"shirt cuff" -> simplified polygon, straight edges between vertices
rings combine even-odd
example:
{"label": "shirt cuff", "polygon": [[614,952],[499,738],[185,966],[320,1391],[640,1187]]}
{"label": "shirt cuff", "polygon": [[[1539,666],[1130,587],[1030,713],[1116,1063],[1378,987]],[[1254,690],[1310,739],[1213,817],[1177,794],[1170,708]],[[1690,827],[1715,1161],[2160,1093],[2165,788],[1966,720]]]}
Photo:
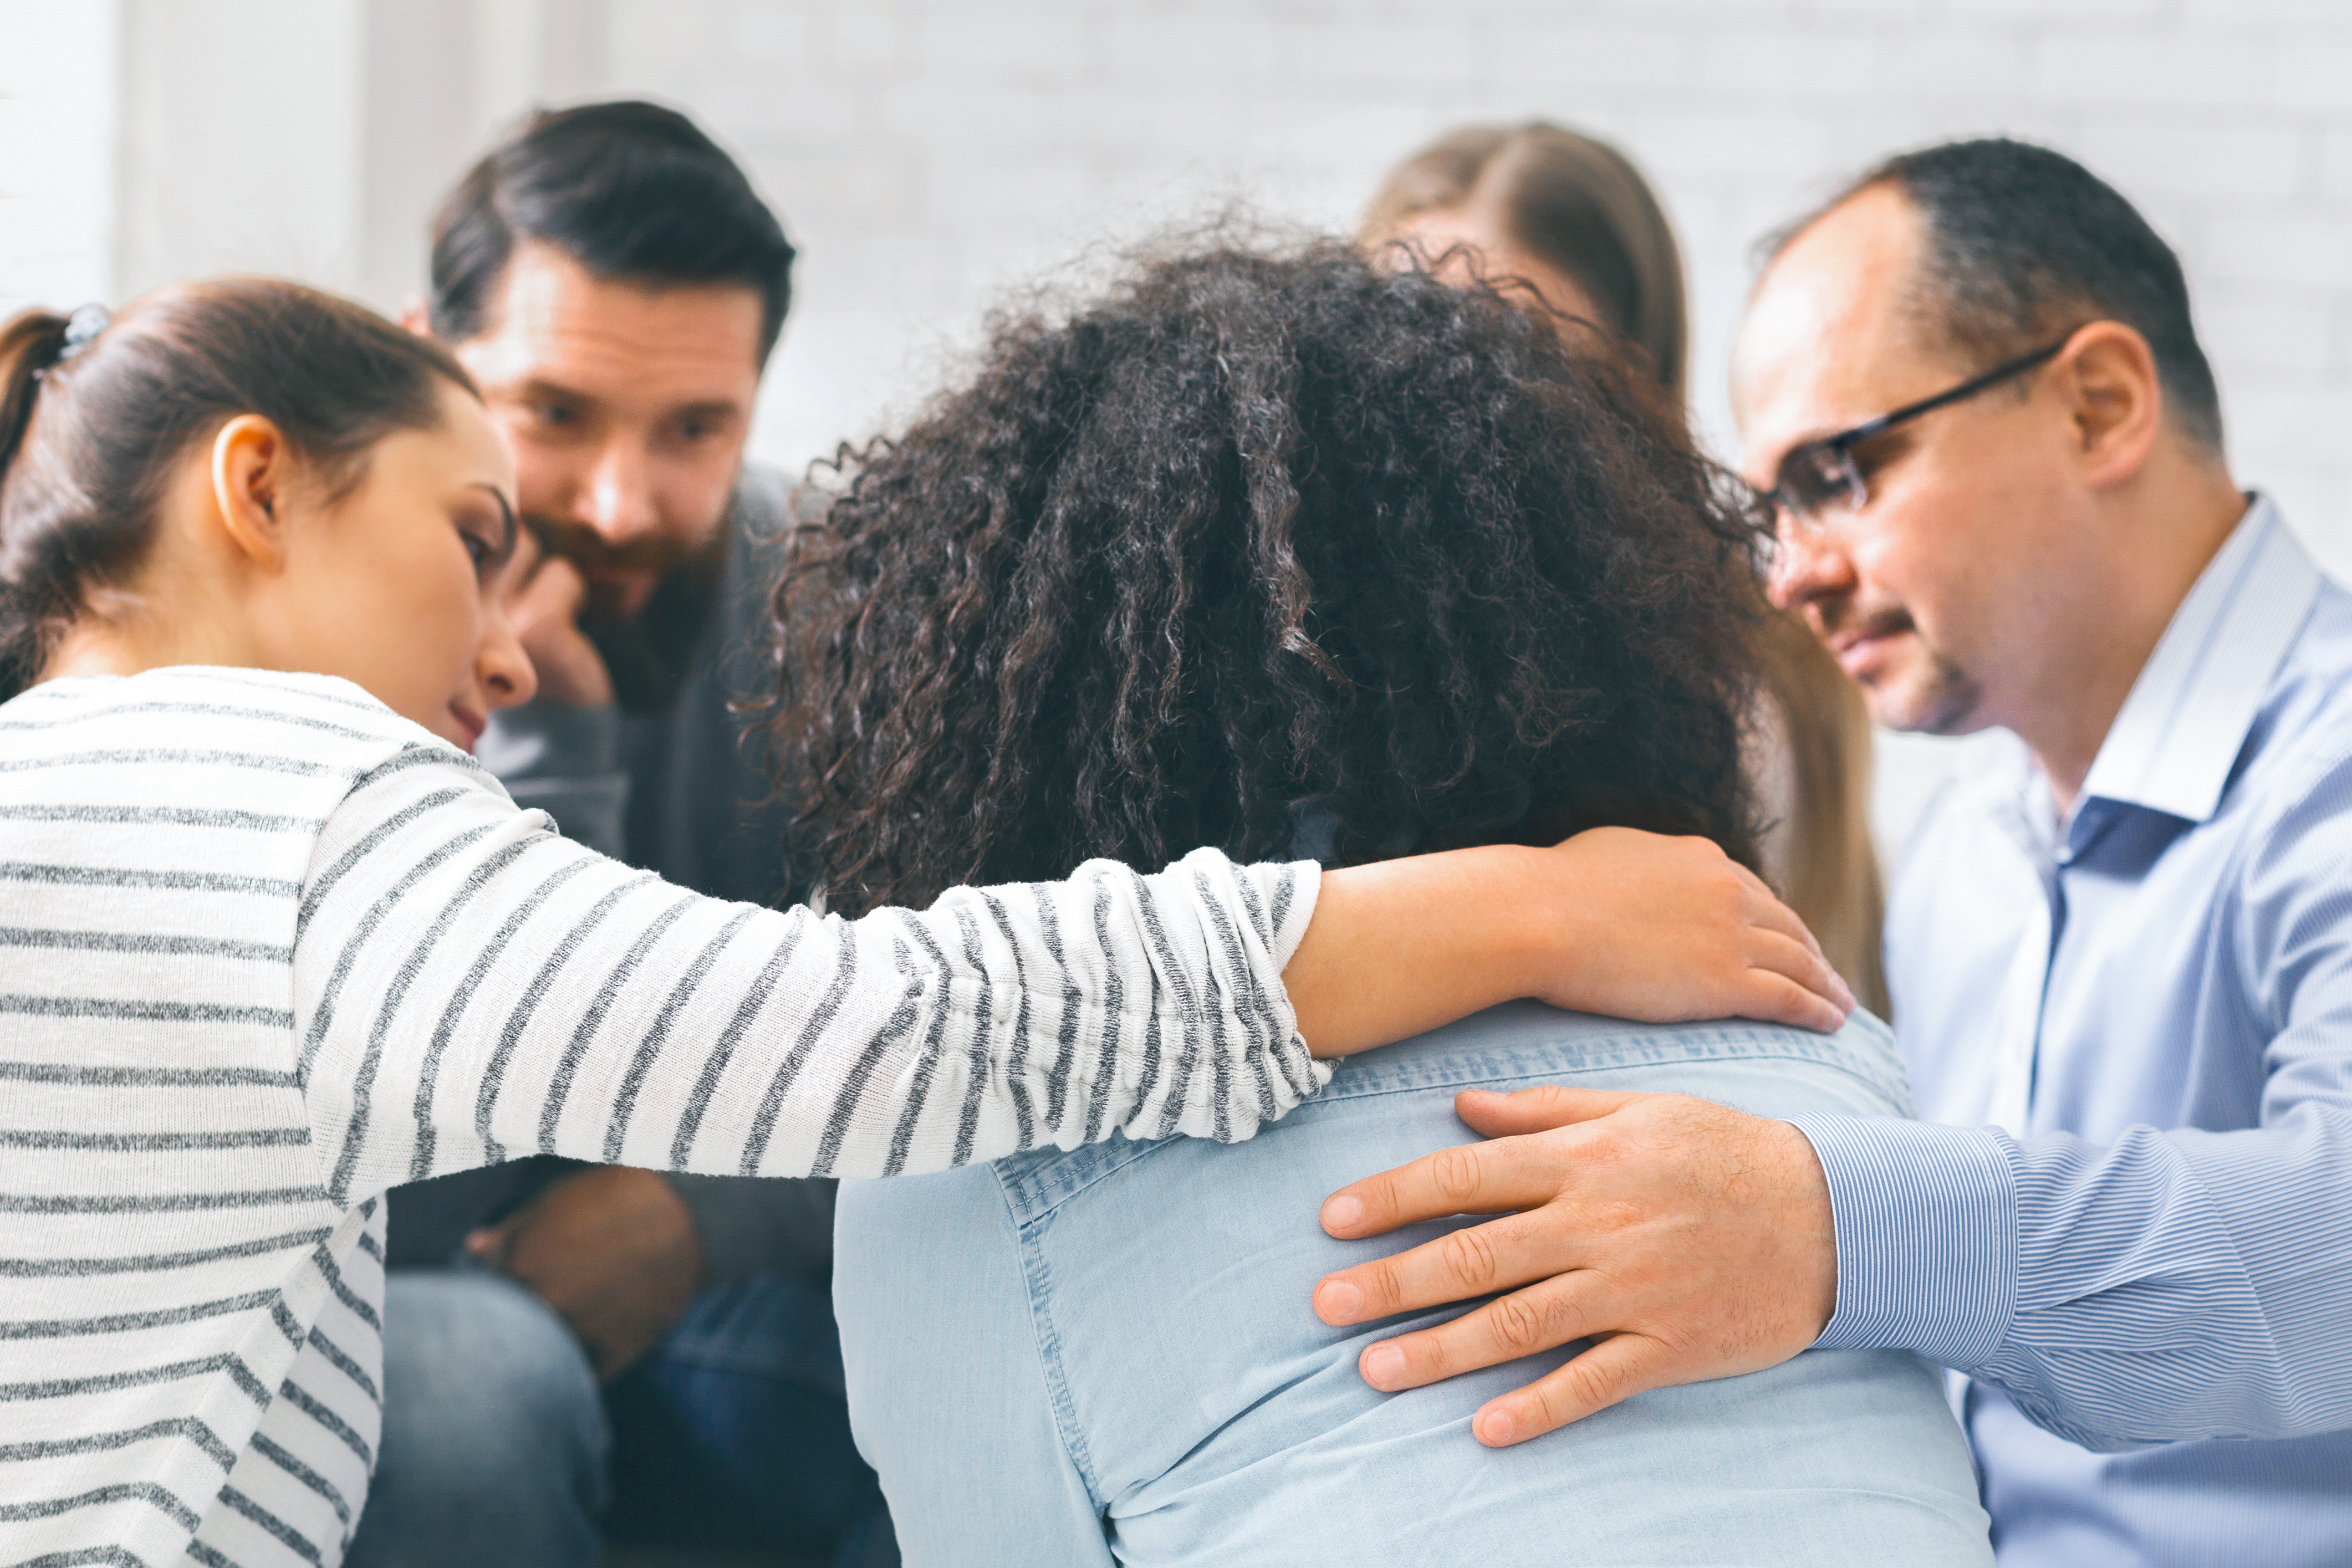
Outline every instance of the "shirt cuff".
{"label": "shirt cuff", "polygon": [[2017,1310],[2018,1242],[2016,1180],[2007,1139],[1989,1130],[1932,1125],[1894,1118],[1813,1115],[1789,1119],[1809,1138],[1823,1167],[1832,1206],[1838,1265],[1837,1307],[1814,1349],[1893,1348],[1911,1351],[1940,1365],[1965,1371],[1989,1360],[2009,1334]]}

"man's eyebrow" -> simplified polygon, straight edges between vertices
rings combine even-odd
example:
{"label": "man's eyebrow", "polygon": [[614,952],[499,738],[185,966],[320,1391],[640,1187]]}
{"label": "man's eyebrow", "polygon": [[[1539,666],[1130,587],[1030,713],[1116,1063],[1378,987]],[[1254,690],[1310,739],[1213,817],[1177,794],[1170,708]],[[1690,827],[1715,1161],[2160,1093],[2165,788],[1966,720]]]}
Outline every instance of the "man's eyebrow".
{"label": "man's eyebrow", "polygon": [[582,403],[595,403],[598,400],[590,394],[534,374],[505,390],[511,395]]}

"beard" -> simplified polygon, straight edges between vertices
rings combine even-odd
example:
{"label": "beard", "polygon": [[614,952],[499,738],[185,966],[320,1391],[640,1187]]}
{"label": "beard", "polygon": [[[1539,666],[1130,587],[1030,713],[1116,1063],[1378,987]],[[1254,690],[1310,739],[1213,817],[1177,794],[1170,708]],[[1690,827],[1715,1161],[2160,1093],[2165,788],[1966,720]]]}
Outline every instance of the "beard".
{"label": "beard", "polygon": [[[707,540],[695,545],[656,537],[615,547],[593,529],[577,524],[534,517],[524,519],[545,549],[577,565],[589,586],[578,625],[607,665],[618,704],[627,715],[664,713],[674,705],[693,665],[693,655],[707,627],[727,554],[727,528],[723,525]],[[651,591],[632,611],[628,585],[611,580],[615,572],[656,579]]]}
{"label": "beard", "polygon": [[1941,736],[1962,735],[1978,727],[1972,721],[1982,699],[1981,685],[1948,657],[1921,642],[1919,668],[1895,682],[1865,687],[1865,701],[1874,721],[1889,729]]}
{"label": "beard", "polygon": [[1824,643],[1833,644],[1840,636],[1853,631],[1874,638],[1901,639],[1904,657],[1858,681],[1873,723],[1891,730],[1947,736],[1969,732],[1982,700],[1982,685],[1966,669],[1927,639],[1907,610],[1895,606],[1869,612],[1847,601],[1813,605],[1809,618]]}

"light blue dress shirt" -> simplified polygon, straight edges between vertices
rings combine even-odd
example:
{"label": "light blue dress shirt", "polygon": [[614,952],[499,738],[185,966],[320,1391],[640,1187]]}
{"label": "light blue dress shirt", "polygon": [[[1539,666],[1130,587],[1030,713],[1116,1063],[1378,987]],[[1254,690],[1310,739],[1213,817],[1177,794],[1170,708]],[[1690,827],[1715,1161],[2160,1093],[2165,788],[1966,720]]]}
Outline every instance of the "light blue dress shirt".
{"label": "light blue dress shirt", "polygon": [[2062,820],[2021,745],[1992,776],[1951,788],[1925,819],[1889,901],[1886,949],[1901,1049],[1928,1123],[1800,1117],[1828,1173],[1839,1234],[1840,1296],[1822,1346],[1909,1348],[1952,1369],[2002,1565],[2352,1564],[2352,594],[2320,575],[2268,502],[2258,497],[2174,616],[2097,755],[2075,810]]}

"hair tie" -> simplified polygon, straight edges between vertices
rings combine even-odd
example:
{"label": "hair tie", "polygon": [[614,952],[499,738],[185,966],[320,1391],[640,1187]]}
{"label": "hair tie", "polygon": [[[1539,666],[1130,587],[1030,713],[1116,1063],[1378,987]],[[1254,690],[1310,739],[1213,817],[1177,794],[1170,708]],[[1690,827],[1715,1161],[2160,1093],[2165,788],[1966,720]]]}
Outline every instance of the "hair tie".
{"label": "hair tie", "polygon": [[68,321],[62,345],[57,357],[58,363],[69,361],[84,350],[110,326],[113,319],[110,311],[101,304],[93,302],[82,305],[72,313]]}

